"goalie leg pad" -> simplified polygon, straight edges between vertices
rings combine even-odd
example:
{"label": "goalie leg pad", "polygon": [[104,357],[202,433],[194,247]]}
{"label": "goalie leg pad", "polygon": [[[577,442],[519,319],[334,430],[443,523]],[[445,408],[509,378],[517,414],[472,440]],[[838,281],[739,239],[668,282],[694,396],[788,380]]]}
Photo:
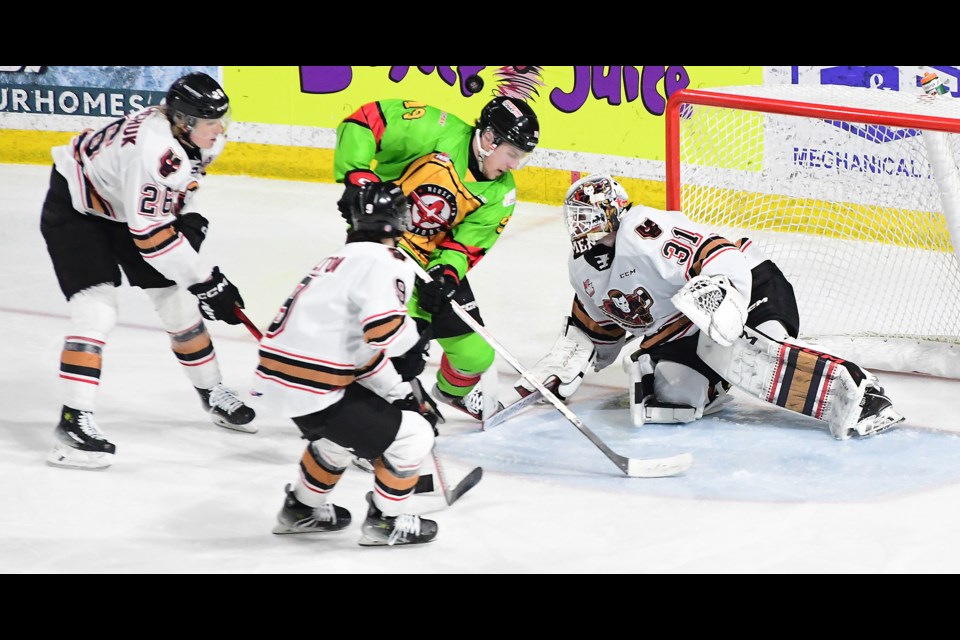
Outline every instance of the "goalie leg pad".
{"label": "goalie leg pad", "polygon": [[834,438],[846,440],[856,431],[856,425],[861,417],[861,404],[872,377],[858,366],[842,359],[807,347],[775,340],[746,326],[743,336],[726,348],[702,336],[698,344],[698,355],[712,368],[733,385],[771,404],[827,422]]}
{"label": "goalie leg pad", "polygon": [[[530,371],[531,375],[554,393],[560,399],[565,401],[573,395],[581,384],[588,368],[593,365],[596,359],[596,350],[590,338],[574,325],[570,317],[565,317],[561,331],[549,353],[540,359]],[[524,397],[535,391],[534,386],[522,377],[515,389]]]}

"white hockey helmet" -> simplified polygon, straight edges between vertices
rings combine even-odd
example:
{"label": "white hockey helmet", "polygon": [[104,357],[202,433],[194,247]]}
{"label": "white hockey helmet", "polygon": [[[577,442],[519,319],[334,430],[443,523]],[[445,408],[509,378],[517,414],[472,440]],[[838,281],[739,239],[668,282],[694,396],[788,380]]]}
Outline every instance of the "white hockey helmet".
{"label": "white hockey helmet", "polygon": [[601,238],[607,234],[618,229],[622,214],[630,208],[626,191],[611,175],[595,174],[581,179],[571,185],[564,198],[564,220],[567,231],[577,253],[581,253],[591,248]]}

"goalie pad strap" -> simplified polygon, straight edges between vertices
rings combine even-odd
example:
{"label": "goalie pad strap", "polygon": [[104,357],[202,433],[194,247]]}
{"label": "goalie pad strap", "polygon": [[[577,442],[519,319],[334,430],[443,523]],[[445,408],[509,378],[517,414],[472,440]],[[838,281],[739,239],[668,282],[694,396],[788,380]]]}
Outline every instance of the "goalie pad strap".
{"label": "goalie pad strap", "polygon": [[699,419],[704,411],[688,405],[661,402],[656,399],[654,391],[654,364],[648,354],[632,354],[638,357],[625,357],[622,362],[625,370],[630,376],[630,398],[631,420],[634,426],[641,426],[647,423],[667,424],[686,423]]}

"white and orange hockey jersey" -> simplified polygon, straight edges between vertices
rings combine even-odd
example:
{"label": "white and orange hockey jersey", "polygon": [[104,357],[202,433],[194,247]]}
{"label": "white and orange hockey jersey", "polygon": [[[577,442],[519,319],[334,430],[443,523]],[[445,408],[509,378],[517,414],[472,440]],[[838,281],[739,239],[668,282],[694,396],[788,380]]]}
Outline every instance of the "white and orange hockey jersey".
{"label": "white and orange hockey jersey", "polygon": [[127,224],[137,247],[146,261],[169,279],[187,287],[210,277],[212,265],[206,264],[188,242],[172,225],[178,214],[197,211],[195,197],[206,168],[224,150],[225,138],[221,136],[210,150],[195,150],[192,158],[172,133],[168,120],[157,106],[130,113],[96,131],[88,130],[74,137],[69,144],[52,148],[52,154],[57,170],[67,179],[74,209],[85,214]]}
{"label": "white and orange hockey jersey", "polygon": [[598,243],[583,253],[572,253],[568,262],[570,282],[576,293],[573,314],[597,345],[615,345],[629,333],[644,338],[640,346],[647,348],[696,333],[699,329],[671,303],[671,298],[693,277],[699,275],[725,275],[739,292],[749,301],[752,283],[751,269],[766,258],[749,240],[732,241],[714,234],[677,211],[667,211],[644,206],[634,206],[622,216],[614,247]]}
{"label": "white and orange hockey jersey", "polygon": [[417,327],[406,311],[416,278],[410,259],[400,250],[375,242],[347,243],[336,253],[321,261],[298,285],[281,307],[260,343],[259,360],[251,393],[260,402],[286,417],[303,416],[326,408],[342,398],[344,387],[356,381],[390,401],[402,398],[411,392],[410,384],[403,381],[388,359],[406,353],[419,339]]}

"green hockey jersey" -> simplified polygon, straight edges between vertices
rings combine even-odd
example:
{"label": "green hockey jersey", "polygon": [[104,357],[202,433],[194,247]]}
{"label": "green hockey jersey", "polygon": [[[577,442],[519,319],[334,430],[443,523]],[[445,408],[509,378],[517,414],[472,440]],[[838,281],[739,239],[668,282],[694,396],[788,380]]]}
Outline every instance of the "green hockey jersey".
{"label": "green hockey jersey", "polygon": [[381,180],[390,180],[398,184],[411,201],[412,230],[405,233],[398,243],[426,269],[441,263],[453,266],[461,278],[486,255],[498,239],[512,215],[516,200],[516,189],[512,172],[506,172],[493,181],[474,175],[469,166],[474,126],[449,113],[420,102],[393,99],[367,103],[338,125],[334,164],[334,179],[339,182],[350,182],[372,173]]}

